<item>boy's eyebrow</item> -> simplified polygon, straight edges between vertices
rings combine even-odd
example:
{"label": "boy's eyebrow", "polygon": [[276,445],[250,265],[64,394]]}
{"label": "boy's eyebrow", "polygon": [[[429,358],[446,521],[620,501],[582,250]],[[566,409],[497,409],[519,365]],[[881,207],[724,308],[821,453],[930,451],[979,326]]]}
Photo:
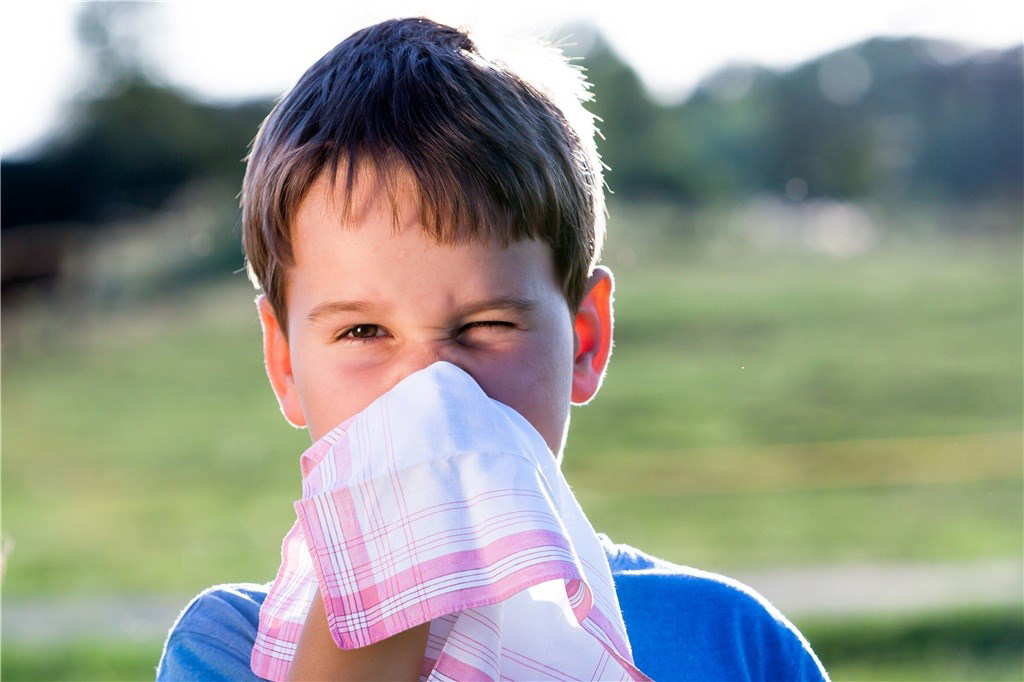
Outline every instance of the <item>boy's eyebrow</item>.
{"label": "boy's eyebrow", "polygon": [[333,301],[320,303],[311,310],[307,316],[307,320],[309,324],[316,324],[323,318],[335,313],[344,312],[369,313],[378,313],[383,311],[385,307],[365,301]]}
{"label": "boy's eyebrow", "polygon": [[[534,312],[538,307],[538,303],[531,299],[512,296],[499,296],[469,304],[459,311],[458,316],[466,316],[485,311],[494,310],[507,310],[522,314],[528,314]],[[316,324],[329,315],[342,312],[369,313],[380,313],[386,311],[388,307],[366,301],[332,301],[319,304],[313,308],[307,316],[307,322],[312,325]]]}
{"label": "boy's eyebrow", "polygon": [[535,311],[538,307],[538,303],[530,299],[511,296],[500,296],[476,302],[468,305],[460,311],[461,316],[465,316],[485,311],[494,310],[508,310],[522,314],[527,314]]}

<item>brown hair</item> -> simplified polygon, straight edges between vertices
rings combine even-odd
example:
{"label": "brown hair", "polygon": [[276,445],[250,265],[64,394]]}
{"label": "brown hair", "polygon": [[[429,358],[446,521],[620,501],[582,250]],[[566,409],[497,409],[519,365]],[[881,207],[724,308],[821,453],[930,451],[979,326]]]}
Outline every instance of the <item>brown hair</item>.
{"label": "brown hair", "polygon": [[315,180],[326,171],[334,182],[342,175],[347,216],[357,170],[368,166],[387,187],[397,221],[394,186],[399,175],[410,178],[419,192],[421,225],[441,244],[474,238],[495,239],[503,245],[535,237],[549,244],[565,298],[572,313],[579,309],[587,277],[600,256],[605,222],[602,169],[595,145],[593,117],[581,105],[590,98],[582,73],[553,48],[544,50],[540,78],[531,80],[502,61],[485,58],[465,32],[421,18],[388,21],[357,31],[321,58],[276,105],[260,127],[250,152],[241,197],[244,246],[250,280],[265,291],[286,334],[286,269],[294,264],[290,219]]}

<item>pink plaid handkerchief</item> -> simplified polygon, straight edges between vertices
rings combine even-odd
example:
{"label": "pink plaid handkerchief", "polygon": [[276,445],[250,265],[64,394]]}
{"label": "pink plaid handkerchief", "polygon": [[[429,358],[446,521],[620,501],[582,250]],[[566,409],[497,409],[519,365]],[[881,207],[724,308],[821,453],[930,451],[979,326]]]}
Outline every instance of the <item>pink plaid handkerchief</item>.
{"label": "pink plaid handkerchief", "polygon": [[262,608],[250,666],[256,675],[274,680],[285,680],[309,607],[319,584],[334,642],[345,649],[366,646],[429,620],[431,624],[420,680],[648,680],[634,665],[606,555],[542,437],[518,412],[488,397],[470,376],[450,363],[439,362],[409,376],[361,412],[320,439],[302,456],[303,496],[295,505],[298,519],[283,541],[282,564]]}

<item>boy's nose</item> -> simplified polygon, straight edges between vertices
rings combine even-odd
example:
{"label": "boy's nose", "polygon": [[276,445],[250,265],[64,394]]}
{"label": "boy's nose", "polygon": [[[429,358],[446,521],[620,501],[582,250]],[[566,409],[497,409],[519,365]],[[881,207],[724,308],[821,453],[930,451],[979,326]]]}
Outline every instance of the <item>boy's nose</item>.
{"label": "boy's nose", "polygon": [[474,373],[458,355],[451,343],[441,342],[419,344],[413,348],[408,349],[401,361],[396,368],[396,374],[393,378],[392,387],[409,375],[426,368],[435,363],[441,361],[448,362],[460,368],[475,379]]}

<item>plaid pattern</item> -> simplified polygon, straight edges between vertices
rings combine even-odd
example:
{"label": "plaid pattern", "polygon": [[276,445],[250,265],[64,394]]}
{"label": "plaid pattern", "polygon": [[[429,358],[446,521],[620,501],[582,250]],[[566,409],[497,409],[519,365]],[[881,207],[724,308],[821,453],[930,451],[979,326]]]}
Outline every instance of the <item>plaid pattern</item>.
{"label": "plaid pattern", "polygon": [[421,680],[647,680],[634,666],[608,563],[599,541],[540,434],[516,411],[487,397],[471,377],[453,365],[441,361],[406,378],[370,406],[323,437],[302,456],[303,496],[295,505],[298,520],[283,541],[280,570],[262,608],[251,663],[254,674],[273,680],[285,679],[312,599],[319,584],[332,636],[340,648],[363,647],[430,620]]}

